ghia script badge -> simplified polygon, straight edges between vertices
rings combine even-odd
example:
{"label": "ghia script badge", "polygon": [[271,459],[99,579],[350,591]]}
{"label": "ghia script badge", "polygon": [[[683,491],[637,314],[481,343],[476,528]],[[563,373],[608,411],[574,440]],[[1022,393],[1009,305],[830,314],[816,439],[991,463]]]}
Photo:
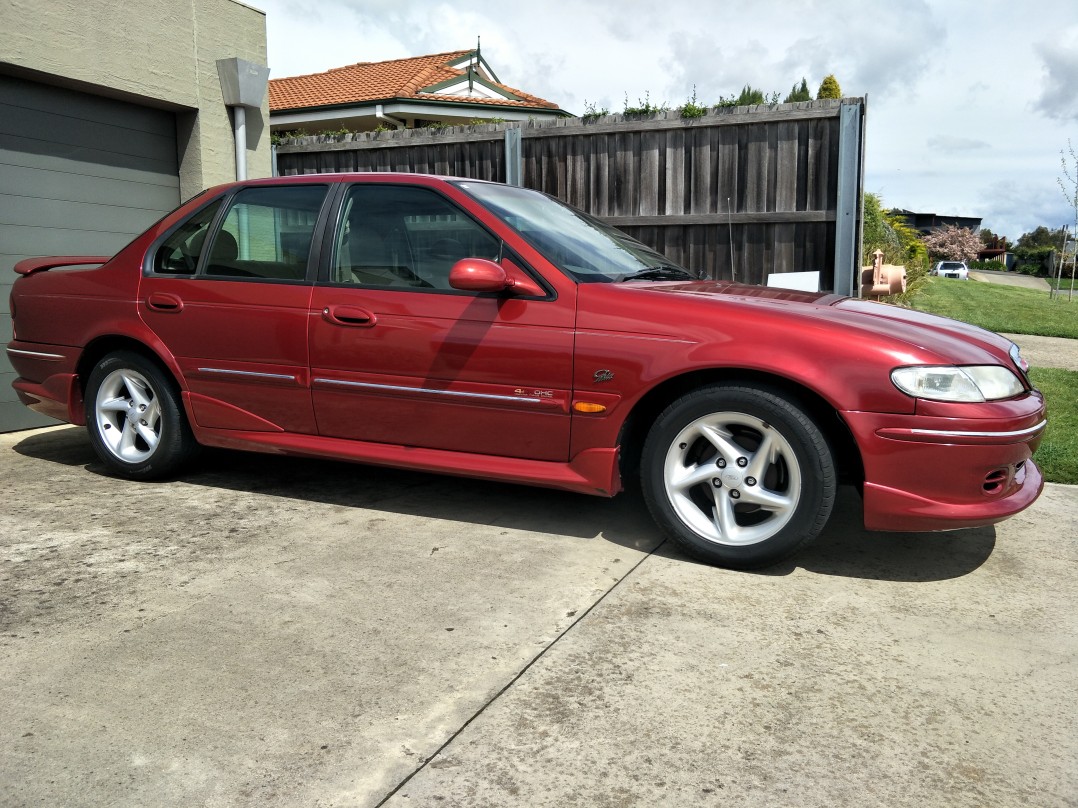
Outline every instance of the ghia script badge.
{"label": "ghia script badge", "polygon": [[593,382],[598,383],[608,382],[614,379],[614,374],[611,370],[605,369],[596,370],[593,376]]}

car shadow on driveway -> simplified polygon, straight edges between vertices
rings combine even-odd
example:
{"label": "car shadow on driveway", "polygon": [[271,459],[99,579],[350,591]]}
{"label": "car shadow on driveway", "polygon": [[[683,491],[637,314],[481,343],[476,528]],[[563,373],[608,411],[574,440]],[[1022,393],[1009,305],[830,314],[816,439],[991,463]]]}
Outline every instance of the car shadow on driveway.
{"label": "car shadow on driveway", "polygon": [[[616,545],[698,564],[661,536],[641,499],[624,495],[609,499],[539,488],[333,461],[207,449],[176,482],[238,492],[320,503],[341,507],[374,509],[405,515],[486,525],[584,539],[601,538]],[[841,487],[829,525],[816,541],[790,559],[750,574],[773,576],[789,575],[799,568],[824,575],[897,582],[932,582],[960,577],[976,570],[990,558],[997,538],[994,526],[941,533],[884,533],[864,530],[860,497],[851,486]],[[13,446],[21,455],[101,474],[108,473],[95,456],[84,429],[74,427],[34,433]]]}

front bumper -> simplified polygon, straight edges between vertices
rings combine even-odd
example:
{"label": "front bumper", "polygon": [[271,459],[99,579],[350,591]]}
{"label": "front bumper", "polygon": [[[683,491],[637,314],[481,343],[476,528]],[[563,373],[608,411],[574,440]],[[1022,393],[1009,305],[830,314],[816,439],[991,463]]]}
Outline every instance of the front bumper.
{"label": "front bumper", "polygon": [[865,528],[884,531],[934,531],[990,525],[1014,515],[1035,502],[1043,487],[1043,476],[1032,459],[1046,425],[1043,399],[1035,392],[1014,401],[951,407],[960,417],[952,417],[946,405],[930,404],[918,407],[925,412],[911,415],[854,412],[843,413],[861,450],[865,473],[863,493]]}

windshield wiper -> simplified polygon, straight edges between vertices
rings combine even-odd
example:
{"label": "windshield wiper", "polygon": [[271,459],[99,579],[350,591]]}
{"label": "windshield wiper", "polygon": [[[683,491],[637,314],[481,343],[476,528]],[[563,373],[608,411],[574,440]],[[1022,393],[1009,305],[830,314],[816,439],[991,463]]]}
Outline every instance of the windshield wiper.
{"label": "windshield wiper", "polygon": [[694,276],[690,273],[678,267],[667,265],[659,265],[644,269],[621,278],[619,282],[623,282],[637,280],[695,280]]}

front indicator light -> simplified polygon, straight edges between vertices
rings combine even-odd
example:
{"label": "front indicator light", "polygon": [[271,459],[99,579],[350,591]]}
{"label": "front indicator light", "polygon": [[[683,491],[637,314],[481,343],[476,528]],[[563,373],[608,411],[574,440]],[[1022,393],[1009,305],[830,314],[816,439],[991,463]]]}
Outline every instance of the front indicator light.
{"label": "front indicator light", "polygon": [[1011,398],[1024,392],[1023,385],[1014,373],[1003,366],[990,365],[986,366],[930,366],[898,368],[891,372],[892,382],[902,391],[913,397],[939,401],[975,403]]}
{"label": "front indicator light", "polygon": [[578,401],[573,403],[573,408],[576,412],[591,414],[606,412],[606,406],[596,403],[590,402]]}

